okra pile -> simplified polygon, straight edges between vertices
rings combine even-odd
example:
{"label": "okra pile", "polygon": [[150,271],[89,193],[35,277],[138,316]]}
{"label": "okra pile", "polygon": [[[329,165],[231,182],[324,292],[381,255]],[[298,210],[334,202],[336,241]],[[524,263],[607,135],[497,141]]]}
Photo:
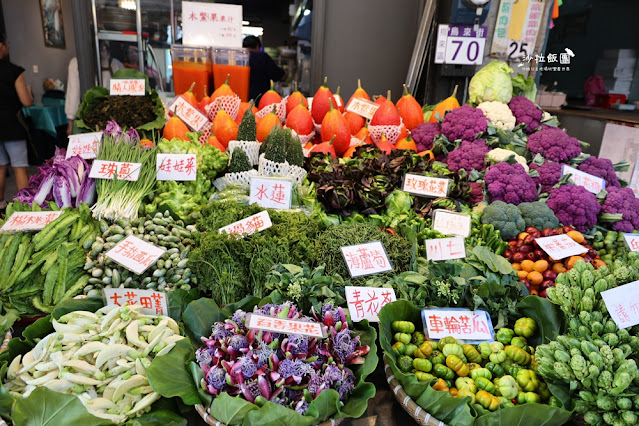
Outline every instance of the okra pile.
{"label": "okra pile", "polygon": [[[80,293],[89,280],[83,268],[85,261],[85,252],[99,233],[98,224],[91,216],[91,212],[84,203],[79,209],[67,210],[59,217],[48,224],[38,232],[21,232],[0,235],[0,276],[2,280],[0,287],[0,300],[5,310],[14,309],[22,314],[33,315],[51,312],[56,305]],[[36,208],[32,209],[14,202],[13,211],[40,211]]]}
{"label": "okra pile", "polygon": [[421,331],[416,331],[415,324],[408,321],[395,321],[391,324],[395,341],[392,348],[397,357],[397,366],[401,371],[414,373],[419,381],[432,381],[432,388],[439,391],[449,392],[454,397],[468,397],[479,415],[502,408],[529,403],[546,403],[552,406],[561,407],[561,402],[550,393],[547,385],[538,378],[533,365],[535,349],[528,345],[527,339],[533,336],[537,327],[536,322],[530,318],[518,318],[513,329],[503,328],[496,333],[496,341],[489,343],[485,342],[478,345],[464,344],[449,336],[436,342],[427,340]]}
{"label": "okra pile", "polygon": [[[193,238],[197,228],[193,225],[185,225],[182,220],[175,221],[167,211],[163,214],[159,212],[152,216],[148,215],[131,221],[119,220],[110,225],[104,220],[100,220],[100,230],[102,234],[91,244],[84,268],[89,274],[88,284],[84,288],[84,293],[90,297],[100,297],[102,288],[116,288],[120,287],[131,288],[150,289],[167,292],[176,289],[191,290],[191,284],[196,284],[196,276],[191,276],[191,272],[187,265],[188,261],[188,255],[195,243]],[[133,235],[157,246],[165,247],[167,251],[150,267],[143,274],[138,275],[119,265],[104,254],[129,235]]]}
{"label": "okra pile", "polygon": [[182,337],[179,332],[178,324],[170,317],[140,314],[141,305],[131,305],[126,307],[106,306],[94,313],[87,311],[75,311],[62,316],[58,321],[51,319],[55,332],[41,339],[31,351],[14,358],[8,368],[4,387],[16,398],[27,398],[33,390],[42,386],[54,391],[77,395],[89,412],[95,416],[119,423],[150,410],[151,404],[161,397],[151,386],[147,378],[146,370],[154,357],[168,353]]}

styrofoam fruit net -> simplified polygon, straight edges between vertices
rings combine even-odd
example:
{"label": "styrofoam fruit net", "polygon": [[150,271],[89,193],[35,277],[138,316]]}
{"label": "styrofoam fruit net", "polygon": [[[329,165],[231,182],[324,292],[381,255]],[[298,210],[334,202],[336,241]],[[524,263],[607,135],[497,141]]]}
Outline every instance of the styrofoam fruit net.
{"label": "styrofoam fruit net", "polygon": [[276,108],[275,113],[279,118],[281,123],[284,123],[286,118],[286,104],[284,100],[283,100],[276,104],[272,104],[266,106],[261,109],[255,114],[257,118],[262,119],[271,112],[273,111],[273,106],[275,105]]}
{"label": "styrofoam fruit net", "polygon": [[321,124],[318,124],[313,121],[315,132],[317,134],[321,134],[321,128],[322,128]]}
{"label": "styrofoam fruit net", "polygon": [[199,139],[199,142],[204,145],[208,144],[208,140],[211,135],[212,127],[212,122],[208,121],[204,126],[202,132],[202,134]]}
{"label": "styrofoam fruit net", "polygon": [[214,180],[213,184],[218,191],[223,191],[228,185],[235,184],[244,184],[249,185],[251,177],[258,176],[258,172],[255,170],[250,170],[248,171],[232,173],[227,173],[221,177]]}
{"label": "styrofoam fruit net", "polygon": [[349,147],[362,145],[363,143],[363,141],[359,139],[354,136],[351,136],[351,139]]}
{"label": "styrofoam fruit net", "polygon": [[314,131],[307,135],[299,135],[294,131],[296,130],[291,129],[291,130],[293,137],[298,136],[303,147],[309,142],[312,141],[315,136],[316,132]]}
{"label": "styrofoam fruit net", "polygon": [[299,185],[301,185],[307,173],[307,171],[302,167],[301,167],[294,165],[289,165],[289,170],[287,175],[296,180],[294,181]]}
{"label": "styrofoam fruit net", "polygon": [[369,125],[368,127],[371,138],[376,143],[380,142],[382,138],[382,135],[385,135],[387,139],[390,143],[395,144],[401,132],[402,128],[402,124],[398,125]]}
{"label": "styrofoam fruit net", "polygon": [[218,98],[205,107],[205,111],[209,119],[213,121],[220,109],[220,106],[231,118],[231,119],[235,120],[237,116],[241,102],[241,98],[236,95],[226,95]]}
{"label": "styrofoam fruit net", "polygon": [[280,163],[274,162],[270,160],[266,159],[264,154],[260,154],[259,161],[258,170],[259,174],[263,176],[287,176],[289,171],[290,166],[288,162]]}
{"label": "styrofoam fruit net", "polygon": [[257,141],[240,141],[234,140],[229,142],[227,149],[227,151],[232,157],[232,153],[235,148],[241,148],[246,154],[252,166],[253,165],[257,165],[259,160],[259,153],[260,143]]}

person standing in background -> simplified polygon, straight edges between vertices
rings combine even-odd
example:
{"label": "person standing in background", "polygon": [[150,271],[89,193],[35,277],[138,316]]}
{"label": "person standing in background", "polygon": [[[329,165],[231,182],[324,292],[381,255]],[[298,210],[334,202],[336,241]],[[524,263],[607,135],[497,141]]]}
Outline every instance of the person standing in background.
{"label": "person standing in background", "polygon": [[68,120],[68,125],[66,135],[70,136],[73,126],[73,122],[80,104],[80,84],[77,57],[73,57],[70,61],[68,66],[67,85],[65,105],[65,114]]}
{"label": "person standing in background", "polygon": [[108,88],[110,87],[110,80],[112,75],[118,70],[124,68],[123,64],[119,59],[111,57],[111,51],[110,46],[107,41],[102,41],[100,44],[101,71],[102,73],[102,83],[103,87]]}
{"label": "person standing in background", "polygon": [[28,163],[28,154],[25,129],[19,122],[17,117],[23,106],[31,106],[33,102],[33,96],[30,88],[26,83],[24,76],[24,68],[9,62],[9,46],[6,34],[3,31],[0,35],[0,210],[5,210],[7,203],[4,199],[5,184],[7,168],[10,162],[15,174],[17,190],[20,190],[28,185],[27,167]]}
{"label": "person standing in background", "polygon": [[277,81],[284,80],[286,76],[285,71],[275,63],[271,57],[261,50],[262,46],[261,42],[257,36],[246,36],[243,41],[243,47],[250,51],[250,56],[249,61],[250,71],[249,98],[257,101],[258,97],[267,92],[270,88],[270,80]]}

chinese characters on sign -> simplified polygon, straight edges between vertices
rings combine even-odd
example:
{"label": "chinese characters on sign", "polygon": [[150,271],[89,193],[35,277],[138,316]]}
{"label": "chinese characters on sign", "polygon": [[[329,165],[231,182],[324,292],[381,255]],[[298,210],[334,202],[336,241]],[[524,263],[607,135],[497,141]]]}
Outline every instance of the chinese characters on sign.
{"label": "chinese characters on sign", "polygon": [[157,180],[162,181],[168,180],[177,181],[196,181],[197,167],[196,154],[157,154],[156,166],[157,174]]}
{"label": "chinese characters on sign", "polygon": [[342,254],[345,260],[347,267],[352,278],[368,275],[391,271],[393,267],[388,258],[384,248],[380,241],[350,246],[341,247]]}
{"label": "chinese characters on sign", "polygon": [[266,208],[283,209],[290,209],[292,198],[292,189],[293,181],[288,179],[261,177],[251,177],[250,182],[250,189],[249,204],[257,203],[259,205]]}
{"label": "chinese characters on sign", "polygon": [[145,271],[158,259],[163,255],[166,249],[162,247],[158,247],[139,238],[132,235],[131,234],[106,253],[106,256],[110,258],[122,266],[139,275]]}
{"label": "chinese characters on sign", "polygon": [[434,62],[440,64],[479,65],[483,63],[484,50],[486,41],[487,26],[483,26],[463,25],[456,25],[441,24],[439,25],[435,57]]}
{"label": "chinese characters on sign", "polygon": [[67,159],[72,156],[77,155],[84,159],[91,159],[96,158],[98,147],[102,137],[102,132],[95,132],[91,133],[79,134],[69,136],[68,145],[65,158]]}
{"label": "chinese characters on sign", "polygon": [[126,304],[131,305],[142,305],[141,313],[155,315],[169,315],[166,294],[162,292],[151,290],[145,290],[126,288],[103,288],[107,306],[108,305],[122,306]]}
{"label": "chinese characters on sign", "polygon": [[119,180],[137,181],[141,170],[142,164],[140,163],[116,162],[112,161],[94,160],[89,176],[89,177],[97,179],[114,179],[115,177]]}
{"label": "chinese characters on sign", "polygon": [[110,79],[110,95],[113,96],[131,95],[132,96],[145,96],[145,79]]}
{"label": "chinese characters on sign", "polygon": [[378,315],[383,306],[396,300],[396,296],[393,288],[375,287],[359,287],[345,286],[345,292],[346,298],[351,318],[354,322],[358,322],[364,319],[374,322],[379,322]]}
{"label": "chinese characters on sign", "polygon": [[246,314],[246,327],[249,329],[255,329],[290,334],[298,334],[321,338],[325,338],[327,335],[321,324],[317,322],[310,322],[286,319],[282,319],[253,313]]}
{"label": "chinese characters on sign", "polygon": [[639,251],[639,234],[633,233],[627,233],[623,235],[625,242],[629,250],[634,251]]}
{"label": "chinese characters on sign", "polygon": [[200,132],[209,121],[207,116],[188,102],[180,95],[174,99],[169,108],[169,110],[175,114],[179,118],[193,131]]}
{"label": "chinese characters on sign", "polygon": [[610,315],[620,329],[624,329],[639,324],[639,281],[635,281],[603,292],[602,291],[601,295]]}
{"label": "chinese characters on sign", "polygon": [[436,261],[464,258],[466,257],[465,242],[464,237],[455,237],[449,238],[430,239],[425,241],[427,260]]}
{"label": "chinese characters on sign", "polygon": [[510,22],[512,7],[515,0],[501,0],[498,11],[498,15],[495,24],[495,28],[491,48],[491,56],[500,55],[505,55],[509,46],[508,31]]}
{"label": "chinese characters on sign", "polygon": [[428,338],[437,340],[447,336],[451,336],[457,339],[467,341],[490,341],[494,340],[492,326],[488,314],[484,311],[480,310],[474,311],[459,309],[447,309],[426,309],[422,310],[422,321],[426,328]]}
{"label": "chinese characters on sign", "polygon": [[370,120],[380,105],[365,99],[354,98],[347,104],[346,110],[351,112],[362,116]]}
{"label": "chinese characters on sign", "polygon": [[575,185],[582,186],[590,192],[596,194],[598,194],[601,190],[605,188],[605,180],[601,178],[584,172],[569,166],[563,164],[562,169],[562,177],[569,174],[571,175],[570,179],[574,182]]}
{"label": "chinese characters on sign", "polygon": [[242,26],[243,10],[241,5],[233,5],[216,3],[192,2],[183,1],[182,5],[183,44],[187,45],[204,46],[211,46],[231,48],[242,48]]}
{"label": "chinese characters on sign", "polygon": [[266,229],[272,226],[272,223],[267,210],[261,212],[236,222],[230,224],[224,227],[219,228],[218,232],[221,234],[225,232],[230,235],[235,234],[241,237],[245,234],[249,235]]}
{"label": "chinese characters on sign", "polygon": [[434,211],[433,218],[433,229],[445,235],[454,235],[464,237],[469,237],[471,230],[471,219],[469,215],[461,213],[451,212],[447,210],[439,209]]}
{"label": "chinese characters on sign", "polygon": [[14,212],[0,229],[0,232],[4,233],[8,233],[28,231],[38,231],[45,227],[48,224],[63,214],[63,211],[43,211],[39,212]]}
{"label": "chinese characters on sign", "polygon": [[403,191],[413,194],[421,196],[442,197],[446,197],[448,191],[449,179],[438,178],[412,174],[406,174],[404,178]]}
{"label": "chinese characters on sign", "polygon": [[582,254],[588,251],[585,247],[579,244],[567,235],[563,234],[553,236],[538,238],[535,240],[539,247],[547,253],[552,259],[557,260],[563,259],[567,257]]}

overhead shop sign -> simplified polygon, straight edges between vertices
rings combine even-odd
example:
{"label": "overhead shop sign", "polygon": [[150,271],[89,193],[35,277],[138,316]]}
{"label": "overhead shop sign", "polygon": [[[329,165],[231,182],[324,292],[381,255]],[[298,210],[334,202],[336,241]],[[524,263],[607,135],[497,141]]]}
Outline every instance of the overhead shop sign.
{"label": "overhead shop sign", "polygon": [[544,2],[539,0],[501,0],[495,25],[494,33],[490,52],[490,56],[505,59],[523,58],[529,56],[534,55],[534,49],[540,29],[540,25],[544,14]]}
{"label": "overhead shop sign", "polygon": [[438,28],[438,32],[437,45],[435,55],[435,63],[442,64],[475,65],[481,65],[483,61],[487,30],[487,26],[482,26],[446,24],[441,24]]}

